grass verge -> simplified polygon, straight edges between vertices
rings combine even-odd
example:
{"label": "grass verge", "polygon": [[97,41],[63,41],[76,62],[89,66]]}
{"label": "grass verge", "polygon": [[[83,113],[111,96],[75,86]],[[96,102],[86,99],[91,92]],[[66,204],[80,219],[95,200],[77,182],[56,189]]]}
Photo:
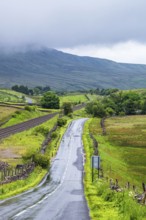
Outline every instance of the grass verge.
{"label": "grass verge", "polygon": [[38,185],[45,175],[46,175],[47,171],[46,169],[43,169],[39,166],[35,168],[34,172],[31,173],[27,179],[22,180],[18,180],[14,182],[4,185],[0,186],[0,200],[5,199],[9,197],[14,196],[30,189],[37,185]]}

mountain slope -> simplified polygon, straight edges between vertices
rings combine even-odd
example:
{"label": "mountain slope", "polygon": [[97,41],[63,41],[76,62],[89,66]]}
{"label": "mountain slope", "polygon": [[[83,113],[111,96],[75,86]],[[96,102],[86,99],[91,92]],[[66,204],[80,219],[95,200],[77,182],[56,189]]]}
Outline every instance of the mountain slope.
{"label": "mountain slope", "polygon": [[20,84],[27,85],[31,87],[39,85],[49,85],[52,89],[61,90],[78,90],[94,88],[107,88],[116,87],[122,89],[146,87],[146,65],[130,64],[119,63],[104,59],[95,58],[87,57],[82,57],[65,53],[52,49],[43,49],[38,51],[37,50],[20,53],[0,54],[0,87],[10,87],[15,84]]}

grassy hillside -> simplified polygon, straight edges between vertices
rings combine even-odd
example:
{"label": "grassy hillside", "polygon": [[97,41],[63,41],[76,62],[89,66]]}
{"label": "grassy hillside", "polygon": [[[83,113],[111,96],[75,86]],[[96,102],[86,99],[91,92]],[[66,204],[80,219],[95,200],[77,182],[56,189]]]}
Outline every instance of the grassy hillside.
{"label": "grassy hillside", "polygon": [[18,112],[18,110],[13,113],[12,116],[9,121],[2,126],[3,127],[5,127],[20,123],[31,119],[34,118],[36,118],[44,115],[48,113],[39,111],[33,107],[28,107],[30,108],[29,112],[28,110],[21,110],[23,111],[19,110]]}
{"label": "grassy hillside", "polygon": [[25,101],[23,98],[24,95],[20,93],[10,90],[2,89],[0,89],[0,102],[7,102],[20,103]]}
{"label": "grassy hillside", "polygon": [[75,104],[79,104],[85,102],[89,101],[88,100],[86,96],[86,95],[79,94],[75,95],[77,94],[72,94],[70,95],[60,96],[60,103],[62,107],[62,104],[66,102],[70,102]]}
{"label": "grassy hillside", "polygon": [[107,135],[102,137],[102,132],[99,119],[93,119],[89,127],[90,132],[93,134],[99,143],[99,151],[102,161],[102,166],[104,171],[104,175],[114,179],[118,179],[120,184],[123,186],[129,181],[131,185],[135,185],[141,189],[142,182],[146,182],[146,175],[145,177],[146,169],[146,165],[145,161],[146,155],[146,138],[145,134],[146,128],[146,116],[129,116],[125,117],[115,117],[106,119],[106,129]]}
{"label": "grassy hillside", "polygon": [[4,122],[10,118],[11,118],[12,115],[17,111],[19,111],[15,108],[11,107],[0,106],[0,124],[4,123]]}
{"label": "grassy hillside", "polygon": [[[101,130],[99,124],[99,119],[91,119],[86,122],[84,129],[83,140],[85,153],[86,157],[85,164],[84,186],[85,194],[88,204],[90,211],[90,216],[92,220],[98,220],[96,219],[105,220],[146,220],[146,207],[139,204],[133,198],[134,191],[129,191],[125,189],[121,192],[117,192],[109,188],[109,182],[107,182],[106,178],[102,178],[98,179],[97,176],[97,171],[94,170],[94,180],[92,183],[91,157],[94,153],[93,144],[92,140],[90,136],[91,131],[98,140],[99,146],[99,150],[101,158],[102,167],[104,170],[104,177],[109,176],[115,178],[112,174],[113,169],[117,176],[120,180],[119,184],[121,185],[123,180],[123,183],[129,179],[131,179],[131,183],[136,183],[134,178],[132,179],[131,171],[128,168],[128,163],[122,158],[121,154],[122,150],[124,152],[127,147],[122,147],[112,144],[108,141],[107,141],[105,137],[101,135]],[[131,152],[128,152],[129,155],[133,161],[141,161],[141,155],[138,155],[135,159],[131,149]],[[110,124],[110,126],[115,128],[117,122]],[[141,174],[144,181],[144,173],[140,171],[139,178]],[[141,166],[137,162],[137,166],[141,171]],[[127,135],[125,131],[125,134],[128,140],[128,135]],[[106,172],[110,169],[110,173]],[[123,127],[123,124],[118,126]],[[132,124],[130,123],[128,127]],[[142,188],[140,191],[142,192]],[[138,180],[141,181],[141,179]]]}
{"label": "grassy hillside", "polygon": [[44,86],[49,85],[52,89],[59,90],[71,90],[69,91],[78,90],[88,89],[95,88],[111,88],[116,87],[121,89],[136,88],[145,87],[146,83],[146,65],[141,65],[125,64],[114,62],[109,60],[87,57],[82,57],[69,54],[61,52],[56,50],[50,49],[43,49],[39,51],[29,51],[21,53],[9,54],[0,54],[0,87],[10,87],[15,84],[22,84],[27,85],[30,87],[41,85]]}

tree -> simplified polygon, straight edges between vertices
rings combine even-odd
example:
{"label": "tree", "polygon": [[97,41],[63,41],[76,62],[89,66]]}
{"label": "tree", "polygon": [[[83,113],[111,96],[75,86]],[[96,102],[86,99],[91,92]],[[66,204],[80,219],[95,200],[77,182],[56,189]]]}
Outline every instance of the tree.
{"label": "tree", "polygon": [[146,100],[144,100],[141,107],[141,112],[142,114],[146,114]]}
{"label": "tree", "polygon": [[70,102],[67,102],[63,104],[64,115],[68,115],[68,114],[73,112],[72,106]]}
{"label": "tree", "polygon": [[105,106],[100,102],[91,102],[87,104],[86,107],[86,112],[89,114],[91,114],[95,117],[102,117],[106,116]]}
{"label": "tree", "polygon": [[104,106],[100,103],[95,104],[97,105],[93,105],[93,116],[96,117],[105,117],[106,116],[106,112]]}
{"label": "tree", "polygon": [[17,85],[15,85],[11,87],[11,89],[18,92],[19,90],[19,86]]}
{"label": "tree", "polygon": [[46,92],[45,94],[44,92],[43,98],[42,96],[41,103],[42,107],[46,108],[55,109],[59,109],[60,103],[59,97],[54,93],[52,92]]}
{"label": "tree", "polygon": [[[12,85],[12,90],[23,93],[29,95],[29,90],[27,86],[22,85],[18,86],[19,85],[14,85],[13,87]],[[32,93],[31,90],[30,92]]]}

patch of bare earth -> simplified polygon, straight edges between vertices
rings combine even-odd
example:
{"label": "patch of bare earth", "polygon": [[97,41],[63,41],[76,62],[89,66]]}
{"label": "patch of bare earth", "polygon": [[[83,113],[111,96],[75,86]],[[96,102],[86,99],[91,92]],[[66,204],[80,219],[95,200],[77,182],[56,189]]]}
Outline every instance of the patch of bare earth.
{"label": "patch of bare earth", "polygon": [[0,152],[0,159],[14,159],[21,158],[21,156],[15,153],[10,149],[1,149]]}

